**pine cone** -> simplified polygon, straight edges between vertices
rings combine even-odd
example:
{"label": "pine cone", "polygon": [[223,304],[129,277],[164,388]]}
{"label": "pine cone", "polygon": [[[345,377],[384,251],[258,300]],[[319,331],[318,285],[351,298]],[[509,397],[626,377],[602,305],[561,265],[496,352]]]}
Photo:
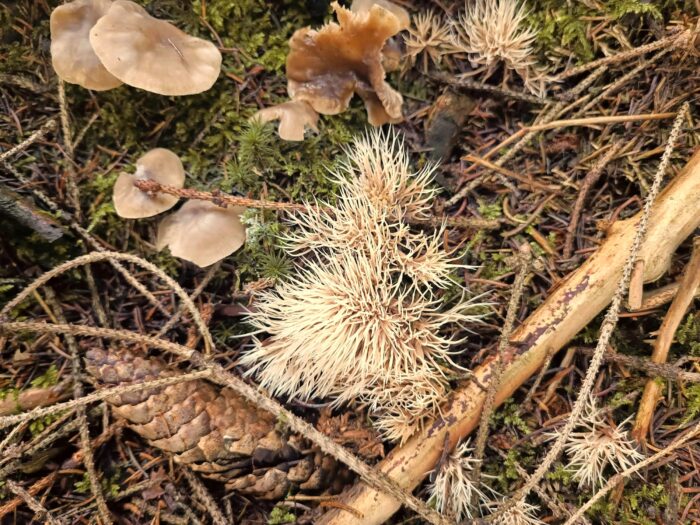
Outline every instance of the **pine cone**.
{"label": "pine cone", "polygon": [[[307,490],[330,488],[332,492],[342,490],[346,475],[339,475],[339,466],[334,459],[306,447],[304,441],[297,436],[287,436],[276,429],[275,418],[270,414],[256,408],[230,388],[222,388],[203,380],[194,380],[163,387],[113,396],[106,400],[114,407],[114,413],[129,422],[131,428],[155,447],[172,454],[175,461],[188,466],[206,477],[226,483],[227,488],[263,499],[280,499],[292,488]],[[100,349],[92,349],[87,352],[87,370],[102,384],[109,386],[127,385],[182,374],[157,358],[144,358],[126,349],[105,351]]]}

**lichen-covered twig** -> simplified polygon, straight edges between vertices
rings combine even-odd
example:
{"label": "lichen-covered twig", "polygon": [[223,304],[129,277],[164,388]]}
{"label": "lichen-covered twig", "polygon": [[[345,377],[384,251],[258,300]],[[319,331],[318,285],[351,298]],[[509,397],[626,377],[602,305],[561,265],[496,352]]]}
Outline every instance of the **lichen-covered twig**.
{"label": "lichen-covered twig", "polygon": [[493,371],[490,378],[483,406],[476,438],[473,455],[477,461],[474,467],[472,480],[475,486],[479,486],[481,475],[481,466],[488,437],[489,425],[494,407],[496,394],[500,385],[504,364],[503,353],[508,345],[513,329],[524,288],[526,278],[528,274],[532,257],[532,251],[527,243],[520,246],[517,256],[519,267],[513,284],[502,331],[498,341],[494,362]]}

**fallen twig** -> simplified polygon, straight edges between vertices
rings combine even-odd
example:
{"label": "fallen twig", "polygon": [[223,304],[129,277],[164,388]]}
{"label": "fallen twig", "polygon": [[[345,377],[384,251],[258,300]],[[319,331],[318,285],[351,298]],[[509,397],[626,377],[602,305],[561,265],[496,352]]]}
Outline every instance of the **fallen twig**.
{"label": "fallen twig", "polygon": [[[681,279],[679,289],[664,319],[655,341],[651,358],[652,362],[661,364],[666,362],[669,350],[677,329],[694,297],[695,291],[700,285],[700,236],[694,240],[692,254]],[[642,397],[640,401],[635,423],[631,432],[637,441],[641,443],[646,442],[655,406],[660,394],[661,387],[657,381],[650,379],[646,383]]]}

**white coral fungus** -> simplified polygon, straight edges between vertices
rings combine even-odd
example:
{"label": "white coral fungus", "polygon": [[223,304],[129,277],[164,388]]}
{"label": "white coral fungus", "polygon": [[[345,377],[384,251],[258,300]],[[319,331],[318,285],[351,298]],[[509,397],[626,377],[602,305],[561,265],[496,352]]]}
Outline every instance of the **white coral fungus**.
{"label": "white coral fungus", "polygon": [[296,276],[279,285],[275,291],[261,293],[250,321],[258,331],[269,334],[241,359],[271,393],[300,399],[331,398],[338,404],[357,399],[366,404],[386,439],[403,440],[415,432],[423,418],[436,413],[439,402],[447,394],[448,380],[456,367],[451,358],[455,341],[443,332],[447,325],[477,320],[464,312],[475,304],[466,302],[446,311],[434,290],[449,286],[451,272],[459,265],[442,249],[440,232],[432,235],[409,227],[408,218],[427,218],[434,191],[429,188],[433,167],[414,173],[395,133],[374,132],[356,141],[348,152],[348,159],[334,175],[340,187],[336,205],[312,206],[292,219],[292,233],[285,238],[289,253],[301,257],[300,269]]}
{"label": "white coral fungus", "polygon": [[598,408],[594,399],[591,397],[580,422],[580,431],[572,432],[566,444],[565,451],[569,459],[567,468],[572,471],[580,487],[594,488],[602,485],[606,481],[605,470],[608,465],[616,472],[621,472],[633,466],[642,459],[643,455],[637,451],[625,428],[629,418],[618,425],[611,425],[605,419],[604,413]]}
{"label": "white coral fungus", "polygon": [[439,467],[433,482],[429,486],[430,497],[435,501],[436,508],[440,513],[452,515],[458,522],[468,519],[472,519],[479,515],[477,507],[487,502],[487,498],[485,494],[472,480],[473,473],[475,466],[480,460],[476,460],[472,456],[473,449],[469,447],[468,441],[458,446]]}
{"label": "white coral fungus", "polygon": [[[544,525],[544,522],[539,519],[536,515],[539,510],[537,506],[529,504],[523,500],[520,500],[513,504],[501,513],[496,516],[491,522],[495,525]],[[495,507],[502,504],[500,502]]]}
{"label": "white coral fungus", "polygon": [[468,54],[470,62],[475,66],[485,66],[487,77],[502,63],[507,71],[512,70],[522,77],[526,87],[537,94],[541,94],[543,77],[536,69],[533,53],[533,44],[537,33],[526,24],[527,11],[525,4],[515,0],[477,0],[467,4],[456,25],[456,34],[455,45],[459,50]]}
{"label": "white coral fungus", "polygon": [[417,14],[413,20],[413,24],[407,29],[408,33],[404,40],[407,54],[413,62],[422,54],[422,70],[427,72],[429,60],[436,64],[440,63],[444,55],[455,52],[454,37],[451,27],[432,11],[428,11]]}

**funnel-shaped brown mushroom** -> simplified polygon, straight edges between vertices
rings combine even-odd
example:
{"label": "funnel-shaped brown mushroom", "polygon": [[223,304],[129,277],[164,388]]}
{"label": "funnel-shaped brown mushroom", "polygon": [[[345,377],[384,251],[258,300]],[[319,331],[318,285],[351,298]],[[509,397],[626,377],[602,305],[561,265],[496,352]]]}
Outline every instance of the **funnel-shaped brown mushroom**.
{"label": "funnel-shaped brown mushroom", "polygon": [[274,120],[280,120],[278,131],[279,135],[283,140],[294,141],[303,141],[305,129],[307,126],[317,133],[318,131],[317,124],[319,116],[317,112],[307,103],[303,101],[291,101],[269,107],[258,111],[252,118],[257,119],[264,123]]}
{"label": "funnel-shaped brown mushroom", "polygon": [[59,78],[67,82],[98,91],[111,89],[123,84],[120,80],[107,71],[94,51],[89,40],[89,34],[90,30],[100,18],[106,14],[112,4],[112,0],[76,0],[58,7],[53,10],[50,17],[51,49],[52,64]]}
{"label": "funnel-shaped brown mushroom", "polygon": [[168,246],[172,255],[189,261],[201,267],[206,267],[224,258],[237,250],[244,244],[246,237],[246,230],[239,217],[246,209],[239,207],[223,208],[209,201],[189,200],[179,210],[164,219],[159,225],[156,246],[159,251]]}
{"label": "funnel-shaped brown mushroom", "polygon": [[370,10],[372,6],[377,5],[387,10],[396,16],[401,24],[400,29],[403,30],[407,29],[410,25],[410,15],[406,9],[388,0],[353,0],[351,7],[352,12],[360,13],[365,12]]}
{"label": "funnel-shaped brown mushroom", "polygon": [[189,35],[167,22],[151,17],[142,7],[128,0],[115,0],[105,16],[99,19],[90,31],[90,42],[95,52],[107,70],[126,84],[155,93],[174,96],[194,94],[208,90],[218,78],[221,65],[221,54],[212,43]]}
{"label": "funnel-shaped brown mushroom", "polygon": [[116,212],[119,216],[130,219],[151,217],[171,208],[177,203],[178,197],[161,193],[150,194],[139,189],[133,184],[137,180],[151,179],[161,184],[182,188],[185,180],[185,172],[179,157],[169,150],[162,148],[157,148],[151,150],[138,159],[136,165],[137,169],[135,174],[121,173],[114,184],[113,193],[113,200]]}
{"label": "funnel-shaped brown mushroom", "polygon": [[367,107],[370,124],[377,125],[402,120],[402,96],[385,81],[385,71],[382,64],[382,50],[387,40],[401,30],[401,23],[395,15],[379,5],[373,5],[366,11],[354,13],[334,2],[332,6],[338,18],[338,23],[331,22],[317,30],[306,28],[296,31],[290,41],[290,50],[286,65],[289,95],[293,99],[307,102],[320,114],[336,114],[346,110],[354,93],[362,97]]}

